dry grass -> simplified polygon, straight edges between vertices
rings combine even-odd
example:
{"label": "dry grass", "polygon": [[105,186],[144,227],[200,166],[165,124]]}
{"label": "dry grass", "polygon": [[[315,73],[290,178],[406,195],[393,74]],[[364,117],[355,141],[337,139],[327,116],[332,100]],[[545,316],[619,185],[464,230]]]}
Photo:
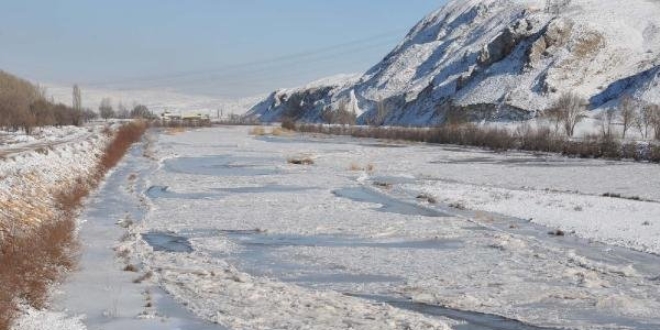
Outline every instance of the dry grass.
{"label": "dry grass", "polygon": [[[109,169],[116,165],[133,143],[139,141],[146,128],[145,123],[131,123],[120,128],[100,159],[98,164],[88,176],[82,177],[54,192],[41,191],[41,195],[50,195],[55,205],[43,207],[38,205],[35,198],[25,201],[18,200],[5,203],[2,207],[12,210],[17,216],[12,220],[18,223],[27,223],[32,226],[18,232],[3,230],[4,239],[0,244],[0,307],[0,330],[9,330],[13,320],[18,313],[17,303],[23,301],[36,308],[43,308],[47,302],[49,286],[60,281],[67,272],[75,268],[78,254],[79,245],[75,234],[77,213],[85,197],[89,195],[90,190],[96,187]],[[25,179],[30,180],[29,176]]]}
{"label": "dry grass", "polygon": [[362,171],[371,173],[375,171],[375,165],[371,164],[367,164],[366,166],[362,166],[356,163],[351,163],[349,167],[349,170],[352,171]]}
{"label": "dry grass", "polygon": [[138,284],[142,283],[144,281],[149,279],[153,277],[153,275],[154,275],[152,271],[149,271],[144,274],[133,280],[133,283]]}
{"label": "dry grass", "polygon": [[392,185],[394,184],[386,182],[374,181],[373,184],[374,186],[386,189],[390,189],[394,186]]}
{"label": "dry grass", "polygon": [[362,171],[363,169],[359,164],[355,163],[351,163],[349,167],[349,170],[352,171]]}
{"label": "dry grass", "polygon": [[65,270],[72,270],[76,263],[78,245],[75,235],[75,220],[71,218],[62,218],[42,225],[33,231],[12,237],[2,244],[2,253],[0,257],[0,282],[5,293],[11,293],[2,295],[0,320],[11,320],[17,308],[15,304],[17,299],[21,299],[36,308],[44,308],[47,298],[48,286],[61,280]]}
{"label": "dry grass", "polygon": [[167,129],[166,127],[165,133],[168,135],[178,135],[183,133],[186,132],[186,128],[184,127],[168,127]]}
{"label": "dry grass", "polygon": [[285,128],[279,127],[271,127],[270,131],[266,128],[268,127],[260,126],[255,126],[249,130],[249,134],[255,136],[263,136],[267,135],[278,136],[286,136],[290,135],[294,132],[290,130]]}
{"label": "dry grass", "polygon": [[315,164],[314,160],[309,156],[298,156],[294,157],[290,157],[286,159],[288,164],[299,165],[311,165]]}
{"label": "dry grass", "polygon": [[453,208],[459,210],[465,210],[467,209],[465,205],[463,203],[459,202],[449,203],[448,207]]}
{"label": "dry grass", "polygon": [[262,126],[257,126],[250,129],[249,134],[251,135],[258,136],[262,136],[266,135],[266,129]]}
{"label": "dry grass", "polygon": [[288,136],[292,134],[292,131],[279,127],[273,127],[270,134],[274,136]]}
{"label": "dry grass", "polygon": [[419,200],[424,200],[428,202],[430,204],[437,204],[437,199],[434,197],[428,194],[421,194],[416,197]]}
{"label": "dry grass", "polygon": [[131,146],[135,143],[140,141],[147,128],[146,122],[133,122],[125,125],[118,129],[114,139],[105,150],[100,162],[99,163],[99,167],[96,172],[103,175],[110,169],[117,165]]}
{"label": "dry grass", "polygon": [[581,37],[577,40],[575,45],[573,49],[573,53],[580,58],[583,58],[592,55],[596,54],[599,49],[601,48],[604,43],[604,38],[600,33],[594,32],[590,32]]}
{"label": "dry grass", "polygon": [[128,264],[130,265],[126,265],[123,269],[123,271],[128,272],[138,272],[138,268],[134,265],[132,264]]}

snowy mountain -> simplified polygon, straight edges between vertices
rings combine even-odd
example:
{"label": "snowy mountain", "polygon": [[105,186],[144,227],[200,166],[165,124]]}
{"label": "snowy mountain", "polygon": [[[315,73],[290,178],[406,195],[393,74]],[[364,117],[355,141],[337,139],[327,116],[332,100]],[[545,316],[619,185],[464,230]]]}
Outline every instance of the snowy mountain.
{"label": "snowy mountain", "polygon": [[660,102],[660,0],[452,0],[441,9],[429,15],[416,25],[399,45],[379,63],[359,78],[275,92],[248,112],[250,116],[267,121],[275,120],[288,113],[301,114],[296,118],[307,121],[320,121],[323,109],[338,109],[340,104],[351,104],[362,124],[382,117],[381,121],[389,124],[426,125],[442,122],[449,111],[461,113],[474,120],[519,120],[533,117],[538,110],[543,110],[562,93],[569,91],[576,92],[590,101],[592,109],[614,106],[623,95],[629,94],[649,102]]}

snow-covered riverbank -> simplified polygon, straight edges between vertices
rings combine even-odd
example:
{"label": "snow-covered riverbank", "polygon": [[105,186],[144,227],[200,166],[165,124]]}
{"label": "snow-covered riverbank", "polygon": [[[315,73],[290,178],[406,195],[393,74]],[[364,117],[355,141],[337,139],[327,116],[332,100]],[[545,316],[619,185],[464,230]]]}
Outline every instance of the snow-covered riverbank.
{"label": "snow-covered riverbank", "polygon": [[[102,133],[103,125],[85,128],[45,129],[36,137],[30,137],[32,142],[20,145],[20,151],[13,153],[18,149],[0,147],[0,154],[7,152],[0,160],[0,228],[12,228],[18,230],[25,225],[33,225],[43,220],[54,205],[54,191],[59,191],[79,178],[83,178],[94,169],[102,152],[111,137]],[[22,219],[21,223],[16,223],[16,219]]]}

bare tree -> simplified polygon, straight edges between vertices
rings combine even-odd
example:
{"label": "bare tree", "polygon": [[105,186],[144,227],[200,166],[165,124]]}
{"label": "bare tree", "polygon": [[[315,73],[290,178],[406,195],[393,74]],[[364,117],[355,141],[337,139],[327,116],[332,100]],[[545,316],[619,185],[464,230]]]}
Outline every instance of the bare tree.
{"label": "bare tree", "polygon": [[[345,101],[340,102],[339,108],[337,111],[338,118],[337,119],[338,123],[345,125],[356,125],[357,115],[355,109],[348,100],[343,100]],[[349,105],[351,109],[349,111]]]}
{"label": "bare tree", "polygon": [[540,113],[540,118],[541,118],[546,121],[547,121],[548,125],[552,128],[552,132],[556,135],[558,134],[560,129],[561,129],[561,118],[559,115],[559,111],[557,111],[553,108],[550,108]]}
{"label": "bare tree", "polygon": [[130,117],[136,119],[153,119],[153,113],[151,113],[147,106],[140,104],[135,104],[132,110],[131,109]]}
{"label": "bare tree", "polygon": [[127,119],[130,117],[130,113],[127,107],[121,102],[119,102],[117,106],[117,110],[116,117],[119,119]]}
{"label": "bare tree", "polygon": [[622,98],[620,105],[620,118],[622,123],[623,129],[622,134],[622,138],[625,139],[628,131],[633,124],[636,120],[637,112],[637,108],[639,108],[639,102],[634,99],[628,95],[627,95]]}
{"label": "bare tree", "polygon": [[561,95],[559,98],[547,112],[549,117],[554,119],[563,126],[564,130],[568,137],[573,137],[574,135],[576,125],[586,117],[586,110],[587,100],[572,92],[568,92]]}
{"label": "bare tree", "polygon": [[638,112],[635,117],[635,125],[640,133],[644,139],[648,139],[652,126],[654,117],[653,114],[657,105],[651,104],[645,104],[639,108]]}
{"label": "bare tree", "polygon": [[375,111],[371,117],[367,119],[367,124],[374,126],[380,126],[384,125],[388,115],[389,115],[389,110],[387,105],[383,99],[378,99],[375,104],[376,106]]}
{"label": "bare tree", "polygon": [[604,141],[611,141],[614,139],[615,135],[613,127],[613,123],[615,118],[615,108],[611,108],[598,115],[598,118],[601,122],[601,133]]}
{"label": "bare tree", "polygon": [[115,115],[112,105],[112,102],[110,98],[103,98],[101,102],[99,107],[99,111],[101,118],[106,119],[113,118]]}
{"label": "bare tree", "polygon": [[72,107],[74,111],[73,113],[72,124],[76,126],[80,126],[83,121],[83,113],[82,102],[81,91],[78,85],[74,84],[73,88],[72,103]]}
{"label": "bare tree", "polygon": [[74,83],[73,89],[72,102],[72,106],[74,110],[82,111],[82,104],[81,91],[78,85]]}
{"label": "bare tree", "polygon": [[649,115],[651,119],[651,123],[653,127],[655,136],[655,139],[660,141],[660,105],[654,104],[649,106]]}

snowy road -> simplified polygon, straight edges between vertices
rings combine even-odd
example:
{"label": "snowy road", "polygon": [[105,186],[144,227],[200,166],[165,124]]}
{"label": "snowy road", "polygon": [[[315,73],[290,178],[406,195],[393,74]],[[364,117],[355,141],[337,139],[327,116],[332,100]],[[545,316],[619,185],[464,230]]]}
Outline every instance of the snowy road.
{"label": "snowy road", "polygon": [[[525,154],[499,155],[471,149],[309,136],[252,137],[244,127],[223,127],[189,132],[178,136],[161,135],[153,147],[153,161],[136,150],[91,204],[83,234],[92,248],[83,258],[82,272],[67,285],[58,304],[70,315],[87,315],[83,322],[91,329],[145,329],[152,321],[169,322],[172,329],[340,329],[534,329],[557,328],[584,329],[656,329],[660,327],[660,257],[643,251],[658,251],[660,185],[657,165],[581,160]],[[313,166],[287,164],[287,158],[313,158]],[[642,200],[602,197],[603,193],[637,196]],[[107,276],[106,281],[93,276],[100,271]],[[137,273],[121,271],[131,264]],[[185,306],[195,317],[176,306]],[[159,295],[161,288],[170,295]]]}
{"label": "snowy road", "polygon": [[35,129],[39,132],[30,135],[26,135],[21,133],[16,133],[0,132],[0,157],[5,157],[41,149],[46,149],[65,144],[80,143],[89,139],[94,133],[95,128],[89,128],[68,126],[61,128],[56,128],[52,127]]}

